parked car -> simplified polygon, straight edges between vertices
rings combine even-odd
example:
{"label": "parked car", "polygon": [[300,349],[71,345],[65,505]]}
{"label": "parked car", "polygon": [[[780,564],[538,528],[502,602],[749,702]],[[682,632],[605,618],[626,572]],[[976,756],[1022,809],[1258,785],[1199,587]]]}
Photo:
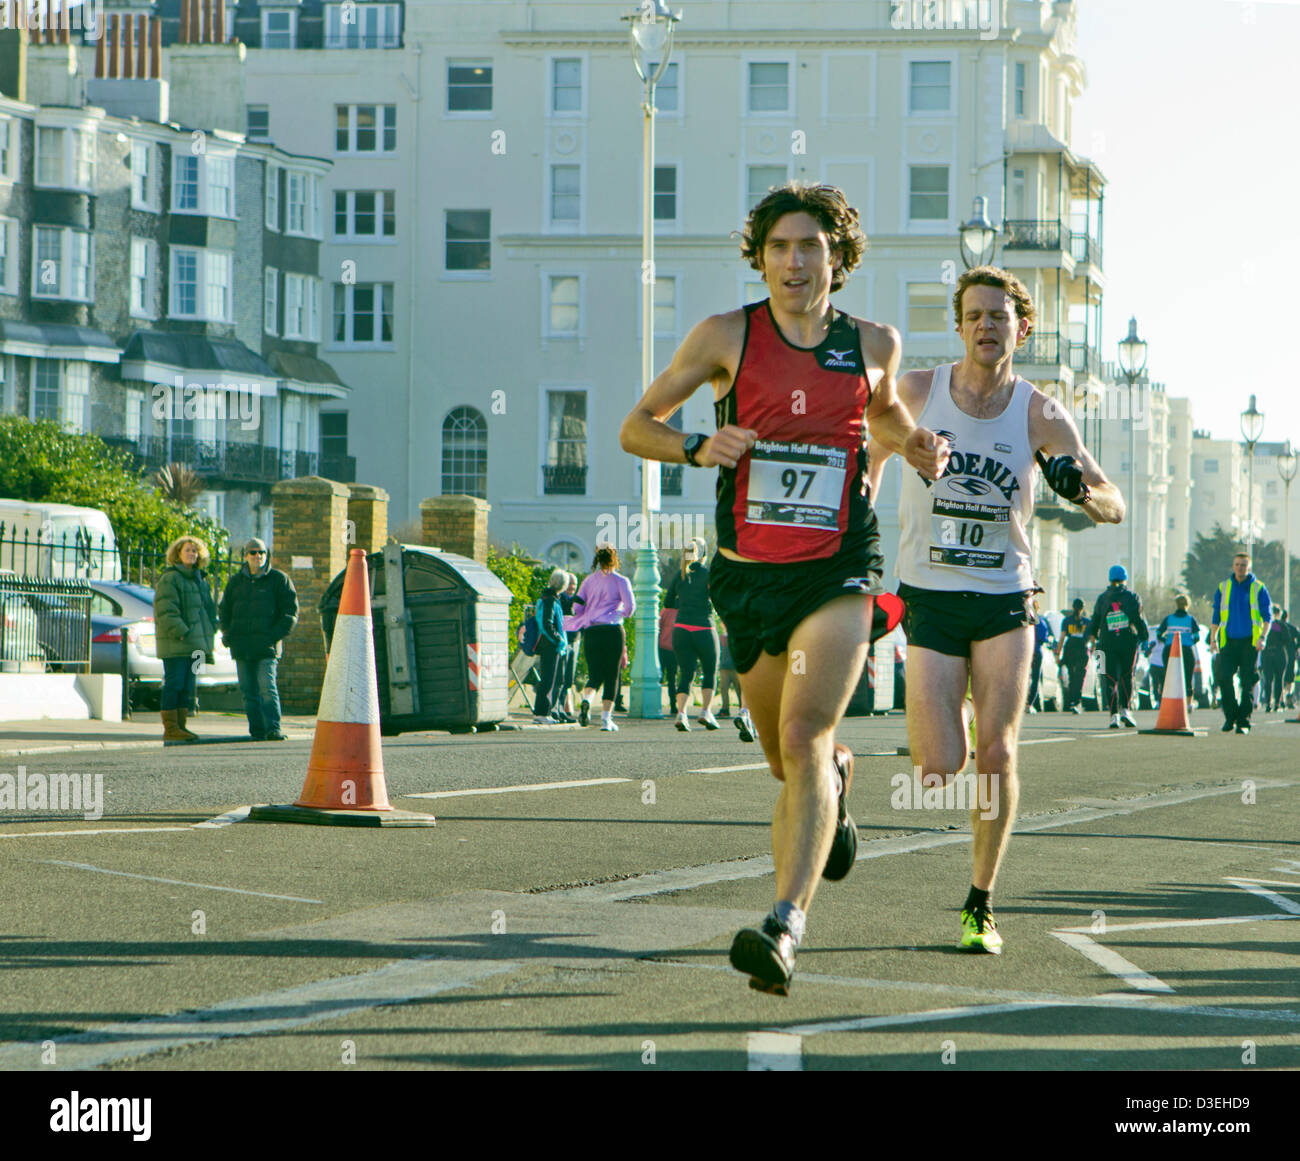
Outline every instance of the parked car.
{"label": "parked car", "polygon": [[[163,662],[157,655],[153,607],[154,589],[126,582],[89,580],[93,593],[92,604],[91,671],[97,673],[121,673],[121,634],[127,632],[128,662],[133,701],[144,706],[155,706],[160,696],[163,676]],[[199,690],[237,688],[237,670],[233,657],[218,635],[214,649],[214,664],[204,666],[197,679]]]}

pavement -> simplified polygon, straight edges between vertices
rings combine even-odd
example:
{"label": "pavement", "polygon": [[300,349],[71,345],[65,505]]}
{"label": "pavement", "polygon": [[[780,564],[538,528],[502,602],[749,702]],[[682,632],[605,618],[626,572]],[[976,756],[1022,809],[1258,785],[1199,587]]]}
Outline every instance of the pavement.
{"label": "pavement", "polygon": [[[137,711],[130,720],[115,722],[95,720],[64,720],[44,719],[24,721],[0,722],[0,757],[12,757],[32,754],[143,748],[163,748],[161,720],[158,712]],[[250,742],[247,718],[240,712],[204,712],[188,717],[188,727],[206,740],[232,742],[241,740]],[[282,731],[291,739],[310,738],[315,727],[315,716],[289,715],[282,718]]]}
{"label": "pavement", "polygon": [[[1102,715],[1035,714],[1023,724],[1021,813],[994,901],[1008,950],[999,958],[959,952],[957,914],[971,874],[967,812],[899,800],[907,740],[902,716],[847,719],[839,734],[858,756],[850,807],[860,829],[859,862],[847,880],[818,890],[790,998],[754,994],[726,962],[733,931],[756,922],[772,903],[770,821],[776,790],[756,746],[742,744],[727,720],[717,733],[621,718],[619,734],[551,726],[475,735],[407,734],[383,740],[385,780],[395,807],[438,815],[435,828],[381,830],[245,822],[250,803],[292,801],[305,776],[310,719],[294,721],[290,742],[160,748],[135,725],[53,724],[21,730],[27,776],[102,778],[104,811],[96,818],[37,811],[0,811],[0,965],[13,984],[0,994],[0,1069],[35,1069],[48,1042],[60,1068],[120,1071],[433,1069],[1038,1071],[1215,1070],[1214,1093],[1250,1091],[1261,1071],[1300,1068],[1300,772],[1295,757],[1300,726],[1260,714],[1250,738],[1217,733],[1218,714],[1197,712],[1206,738],[1153,737],[1106,729]],[[135,747],[130,753],[37,752],[39,743]]]}

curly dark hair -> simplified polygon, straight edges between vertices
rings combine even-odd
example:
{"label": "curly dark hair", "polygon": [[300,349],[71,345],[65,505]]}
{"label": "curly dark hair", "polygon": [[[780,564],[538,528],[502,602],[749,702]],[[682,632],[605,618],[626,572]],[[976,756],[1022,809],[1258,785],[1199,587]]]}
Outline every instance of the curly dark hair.
{"label": "curly dark hair", "polygon": [[[1013,273],[998,267],[987,265],[967,270],[959,278],[953,300],[953,306],[956,325],[960,328],[962,316],[962,297],[965,290],[972,286],[989,286],[1001,290],[1013,301],[1018,318],[1028,319],[1030,326],[1025,338],[1032,334],[1037,320],[1036,310],[1029,292],[1025,285]],[[1021,346],[1025,340],[1021,340],[1016,346]]]}
{"label": "curly dark hair", "polygon": [[827,236],[832,253],[841,257],[841,265],[832,274],[831,291],[838,291],[845,283],[849,274],[859,265],[868,244],[866,235],[859,226],[859,212],[849,205],[843,193],[837,187],[794,180],[774,188],[751,210],[741,234],[741,255],[754,270],[762,271],[762,255],[768,235],[780,218],[787,214],[803,212],[813,217]]}
{"label": "curly dark hair", "polygon": [[619,555],[616,548],[609,544],[598,545],[592,564],[592,570],[607,568],[611,571],[617,571],[620,564]]}

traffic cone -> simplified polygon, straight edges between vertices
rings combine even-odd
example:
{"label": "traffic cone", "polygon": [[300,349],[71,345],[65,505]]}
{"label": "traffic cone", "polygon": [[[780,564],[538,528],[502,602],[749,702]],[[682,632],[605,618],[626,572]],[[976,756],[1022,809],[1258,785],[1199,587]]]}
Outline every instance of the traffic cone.
{"label": "traffic cone", "polygon": [[1159,714],[1155,728],[1139,730],[1140,734],[1169,734],[1194,737],[1206,736],[1207,730],[1195,730],[1190,727],[1188,713],[1181,645],[1181,634],[1176,634],[1166,659],[1166,671]]}
{"label": "traffic cone", "polygon": [[366,553],[359,548],[350,552],[329,653],[307,773],[299,799],[291,806],[256,806],[249,812],[252,819],[344,825],[383,826],[434,825],[434,816],[394,810],[388,800],[383,769],[378,695]]}

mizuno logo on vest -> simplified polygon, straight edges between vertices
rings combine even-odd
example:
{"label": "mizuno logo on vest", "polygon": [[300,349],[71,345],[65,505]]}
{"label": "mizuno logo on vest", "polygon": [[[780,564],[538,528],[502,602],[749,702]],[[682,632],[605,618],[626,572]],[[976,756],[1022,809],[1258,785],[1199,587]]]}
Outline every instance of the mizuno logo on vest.
{"label": "mizuno logo on vest", "polygon": [[982,480],[967,478],[953,479],[951,486],[969,495],[987,495],[991,490],[991,485]]}
{"label": "mizuno logo on vest", "polygon": [[827,348],[823,351],[820,363],[823,369],[842,369],[858,371],[859,367],[855,352],[852,348],[841,350]]}

